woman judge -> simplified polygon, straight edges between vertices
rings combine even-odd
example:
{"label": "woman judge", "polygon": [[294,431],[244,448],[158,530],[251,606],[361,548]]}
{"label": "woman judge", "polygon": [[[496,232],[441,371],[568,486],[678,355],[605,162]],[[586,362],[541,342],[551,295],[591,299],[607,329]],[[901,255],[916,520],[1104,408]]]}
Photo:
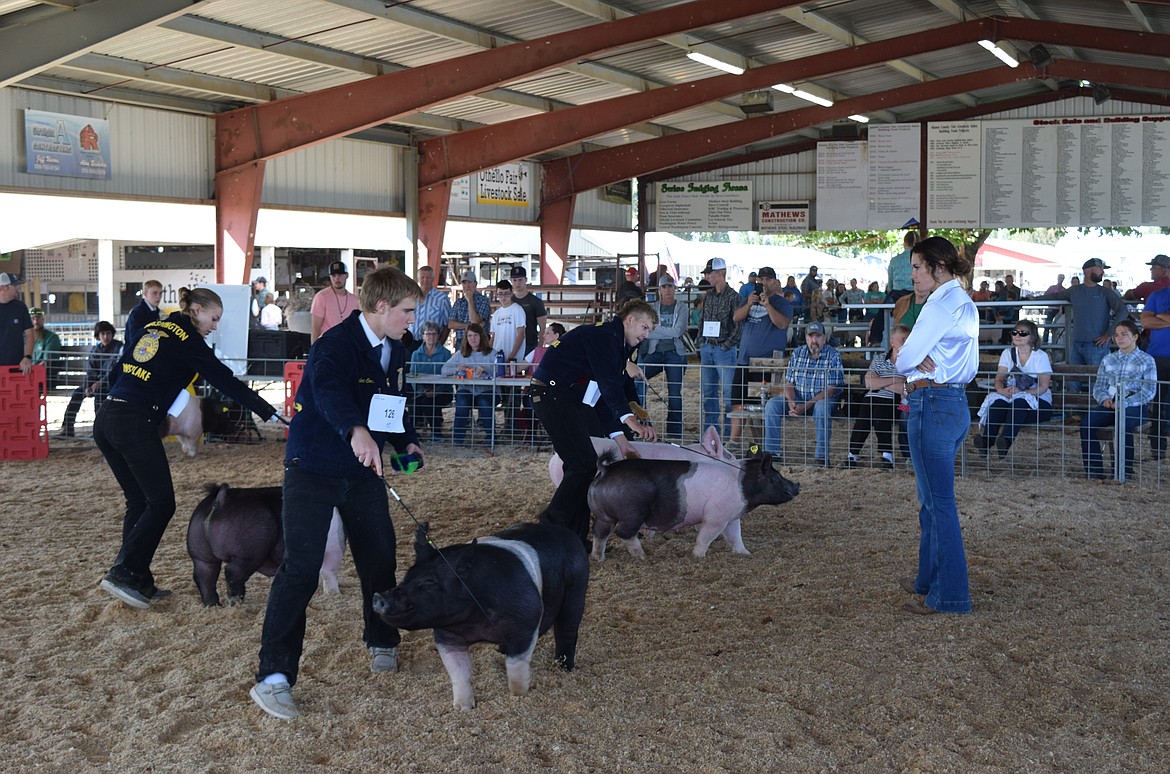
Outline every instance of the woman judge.
{"label": "woman judge", "polygon": [[179,290],[179,310],[165,319],[149,323],[132,347],[123,353],[117,365],[108,398],[99,408],[94,427],[94,440],[122,489],[126,500],[121,548],[113,566],[100,584],[102,589],[134,608],[147,609],[153,599],[168,594],[156,588],[150,565],[177,504],[168,461],[159,430],[167,412],[197,373],[219,390],[266,420],[279,418],[279,412],[234,376],[229,368],[218,360],[203,338],[217,328],[224,307],[217,293],[205,288]]}
{"label": "woman judge", "polygon": [[598,325],[583,325],[573,329],[551,345],[537,367],[529,391],[536,413],[564,464],[564,477],[540,518],[572,530],[588,543],[590,512],[587,501],[588,488],[597,471],[597,457],[591,441],[592,436],[606,435],[614,439],[625,457],[632,450],[622,428],[623,424],[647,441],[658,439],[653,427],[640,422],[630,408],[630,401],[636,401],[636,394],[627,373],[628,358],[659,321],[652,305],[639,298],[626,302],[611,321]]}
{"label": "woman judge", "polygon": [[916,295],[928,297],[908,338],[897,356],[897,370],[907,378],[906,391],[909,410],[907,433],[920,504],[920,540],[917,577],[902,577],[899,584],[909,593],[926,595],[924,601],[906,604],[904,611],[924,615],[940,612],[966,613],[971,611],[967,569],[954,489],[955,458],[968,432],[970,417],[965,387],[975,377],[979,363],[978,346],[979,319],[975,306],[956,278],[969,272],[972,264],[944,237],[930,237],[919,242],[911,249],[911,277]]}

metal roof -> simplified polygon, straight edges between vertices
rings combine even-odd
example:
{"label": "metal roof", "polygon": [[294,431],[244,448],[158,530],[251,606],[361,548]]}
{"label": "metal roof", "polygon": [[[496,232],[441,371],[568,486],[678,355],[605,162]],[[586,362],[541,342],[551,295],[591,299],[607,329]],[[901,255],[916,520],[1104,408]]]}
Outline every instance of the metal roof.
{"label": "metal roof", "polygon": [[[381,74],[425,66],[519,42],[673,8],[738,6],[741,0],[417,0],[392,4],[373,0],[46,0],[0,0],[0,83],[4,85],[210,114],[353,83]],[[386,141],[419,140],[588,103],[607,110],[606,99],[714,77],[721,73],[686,57],[692,49],[753,69],[817,55],[848,52],[913,33],[927,38],[961,21],[994,17],[1091,26],[1101,31],[1102,46],[1044,44],[1055,59],[1083,65],[1087,80],[1099,80],[1133,104],[1170,104],[1165,83],[1170,55],[1132,53],[1117,33],[1170,35],[1170,0],[823,0],[777,3],[772,10],[593,53],[562,66],[528,73],[498,88],[466,94],[387,122]],[[1003,67],[978,45],[970,43],[825,73],[791,84],[832,101],[889,93],[868,115],[875,122],[917,120],[958,110],[989,108],[1006,99],[1067,95],[1071,78],[1043,77],[953,91],[901,105],[897,92],[909,86]],[[647,120],[633,121],[585,141],[552,142],[536,159],[624,144],[748,120],[739,108],[741,95],[732,94]],[[824,121],[753,142],[753,153],[821,136],[844,118],[828,115]],[[773,115],[809,108],[809,102],[773,90]],[[1035,40],[1003,40],[1003,47],[1026,60]]]}

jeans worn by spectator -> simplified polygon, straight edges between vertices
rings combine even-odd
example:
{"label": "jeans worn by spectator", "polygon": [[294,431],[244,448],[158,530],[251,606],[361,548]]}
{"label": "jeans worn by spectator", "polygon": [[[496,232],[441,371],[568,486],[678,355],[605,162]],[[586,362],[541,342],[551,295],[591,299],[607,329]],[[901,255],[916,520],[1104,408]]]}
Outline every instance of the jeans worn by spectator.
{"label": "jeans worn by spectator", "polygon": [[[667,393],[667,415],[665,432],[667,437],[673,439],[681,439],[683,433],[682,410],[683,412],[682,387],[687,356],[671,351],[661,351],[648,354],[640,358],[639,363],[645,373],[647,381],[660,373],[665,373]],[[646,383],[636,379],[635,384],[639,403],[646,408]]]}
{"label": "jeans worn by spectator", "polygon": [[[1108,344],[1098,346],[1092,341],[1074,341],[1071,345],[1068,363],[1072,365],[1082,365],[1099,366],[1102,361],[1109,351]],[[1067,379],[1066,392],[1081,392],[1087,389],[1086,384],[1078,380]]]}
{"label": "jeans worn by spectator", "polygon": [[970,413],[965,390],[943,387],[916,390],[907,397],[910,408],[907,432],[918,491],[920,530],[919,562],[915,588],[929,590],[924,602],[927,607],[946,613],[966,613],[971,611],[967,566],[955,495],[955,459],[969,431]]}
{"label": "jeans worn by spectator", "polygon": [[473,403],[479,414],[479,423],[487,437],[487,445],[493,445],[494,439],[495,409],[495,400],[493,394],[490,390],[481,392],[473,397],[471,391],[467,389],[457,389],[455,399],[455,408],[452,432],[452,441],[456,444],[462,443],[469,428],[470,419]]}
{"label": "jeans worn by spectator", "polygon": [[709,426],[714,426],[720,430],[722,437],[727,438],[730,434],[730,413],[733,409],[733,391],[737,353],[737,346],[725,350],[713,344],[703,344],[700,350],[701,369],[700,378],[702,398],[702,430]]}
{"label": "jeans worn by spectator", "polygon": [[[786,396],[781,395],[768,400],[764,409],[764,448],[766,452],[776,455],[783,454],[783,423],[788,417],[789,406]],[[815,425],[815,457],[817,461],[828,461],[832,426],[832,416],[836,403],[836,397],[823,399],[814,404],[812,414]],[[804,396],[797,390],[796,399],[802,402],[812,396]]]}
{"label": "jeans worn by spectator", "polygon": [[[1080,430],[1083,463],[1087,477],[1100,479],[1111,477],[1104,469],[1100,442],[1097,437],[1097,430],[1106,427],[1114,427],[1118,411],[1098,405],[1091,407],[1083,418]],[[1125,407],[1124,434],[1125,474],[1127,478],[1134,476],[1134,433],[1137,427],[1145,421],[1147,416],[1147,406],[1143,404],[1136,404]]]}
{"label": "jeans worn by spectator", "polygon": [[1158,387],[1156,399],[1153,403],[1156,411],[1156,416],[1151,415],[1152,421],[1149,433],[1150,448],[1155,457],[1161,458],[1165,456],[1170,438],[1170,356],[1154,356],[1157,371]]}

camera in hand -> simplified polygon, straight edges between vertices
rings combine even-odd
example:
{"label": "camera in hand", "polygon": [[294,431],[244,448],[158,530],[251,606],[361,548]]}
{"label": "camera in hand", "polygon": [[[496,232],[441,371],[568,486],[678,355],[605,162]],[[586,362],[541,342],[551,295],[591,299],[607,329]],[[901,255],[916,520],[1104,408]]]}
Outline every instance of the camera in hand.
{"label": "camera in hand", "polygon": [[764,287],[762,283],[756,282],[754,285],[754,292],[758,295],[762,297],[764,293]]}

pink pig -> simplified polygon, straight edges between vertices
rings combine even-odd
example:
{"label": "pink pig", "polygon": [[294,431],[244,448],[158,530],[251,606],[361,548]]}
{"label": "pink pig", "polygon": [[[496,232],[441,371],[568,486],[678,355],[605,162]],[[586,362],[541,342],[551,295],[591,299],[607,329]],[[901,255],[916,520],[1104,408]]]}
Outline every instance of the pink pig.
{"label": "pink pig", "polygon": [[[662,443],[630,442],[642,459],[667,459],[687,461],[721,460],[733,462],[735,458],[724,448],[717,429],[711,425],[704,434],[701,444],[693,444],[681,447],[673,444]],[[554,453],[548,463],[549,476],[555,486],[559,486],[563,478],[563,463],[559,455]],[[611,439],[593,437],[592,440],[595,451],[599,457],[607,451],[614,451],[621,460],[618,444]]]}
{"label": "pink pig", "polygon": [[760,505],[786,503],[799,494],[799,485],[787,479],[773,468],[771,455],[766,453],[733,463],[689,462],[678,460],[639,459],[617,460],[614,454],[607,452],[599,460],[599,474],[589,486],[588,503],[594,517],[592,559],[604,562],[606,540],[614,530],[633,556],[644,560],[645,554],[638,538],[638,530],[672,531],[695,525],[700,528],[693,554],[701,559],[718,535],[723,535],[735,553],[748,555],[741,538],[741,518],[750,510]]}

